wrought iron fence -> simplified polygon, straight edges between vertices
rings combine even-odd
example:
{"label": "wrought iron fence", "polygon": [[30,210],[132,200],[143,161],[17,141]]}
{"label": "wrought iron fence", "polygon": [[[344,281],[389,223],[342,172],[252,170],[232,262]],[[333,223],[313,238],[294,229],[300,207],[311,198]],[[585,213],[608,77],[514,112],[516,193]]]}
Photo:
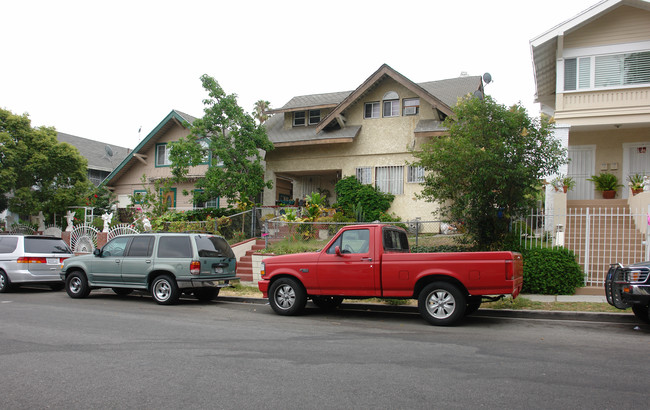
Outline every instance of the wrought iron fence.
{"label": "wrought iron fence", "polygon": [[585,285],[590,286],[602,286],[610,264],[615,263],[628,264],[650,259],[648,245],[648,210],[631,210],[627,207],[597,208],[571,208],[562,214],[545,214],[543,210],[532,210],[523,218],[513,225],[513,229],[520,234],[520,243],[524,248],[561,246],[571,250],[576,254],[578,263],[583,267],[585,274]]}

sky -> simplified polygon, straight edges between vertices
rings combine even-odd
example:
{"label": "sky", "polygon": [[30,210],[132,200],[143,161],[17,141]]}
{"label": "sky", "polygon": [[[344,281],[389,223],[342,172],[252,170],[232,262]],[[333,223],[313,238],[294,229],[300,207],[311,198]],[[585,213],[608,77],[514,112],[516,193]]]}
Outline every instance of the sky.
{"label": "sky", "polygon": [[501,104],[510,105],[520,102],[535,117],[540,111],[534,100],[535,89],[529,42],[530,40],[595,4],[598,0],[545,0],[538,3],[520,0],[394,1],[284,1],[114,0],[110,2],[5,0],[0,7],[0,107],[17,114],[28,113],[33,126],[52,126],[65,133],[133,149],[173,108],[199,118],[203,113],[203,99],[208,97],[199,80],[204,73],[214,77],[227,93],[237,94],[240,106],[251,113],[256,100],[268,100],[273,108],[280,108],[294,96],[353,90],[385,63],[416,83],[458,77],[463,72],[473,76],[489,72],[494,80],[484,90]]}

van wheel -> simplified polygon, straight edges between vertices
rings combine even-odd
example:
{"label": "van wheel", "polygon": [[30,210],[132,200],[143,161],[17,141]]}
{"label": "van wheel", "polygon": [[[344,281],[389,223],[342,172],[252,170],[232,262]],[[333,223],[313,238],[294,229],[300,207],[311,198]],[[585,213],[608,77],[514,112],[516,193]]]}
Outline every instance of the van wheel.
{"label": "van wheel", "polygon": [[645,323],[650,324],[650,309],[648,305],[634,304],[631,306],[635,316],[640,320]]}
{"label": "van wheel", "polygon": [[445,282],[433,282],[425,287],[420,293],[418,300],[418,308],[420,313],[423,318],[433,325],[442,326],[452,325],[464,316],[467,306],[466,298],[460,290],[452,284]]}
{"label": "van wheel", "polygon": [[4,271],[0,269],[0,293],[5,293],[11,290],[11,283],[8,277]]}
{"label": "van wheel", "polygon": [[312,301],[317,307],[323,310],[329,311],[335,309],[343,303],[343,297],[335,296],[313,296]]}
{"label": "van wheel", "polygon": [[171,305],[177,303],[180,296],[180,292],[175,280],[169,274],[164,274],[155,278],[151,286],[151,294],[157,303],[163,305]]}
{"label": "van wheel", "polygon": [[84,298],[88,296],[90,292],[90,288],[87,281],[86,277],[83,273],[79,271],[75,271],[70,274],[66,279],[65,286],[67,294],[72,298]]}
{"label": "van wheel", "polygon": [[307,297],[306,292],[299,282],[291,278],[280,278],[271,284],[269,291],[269,301],[272,308],[277,314],[284,315],[298,315],[303,311],[307,301]]}
{"label": "van wheel", "polygon": [[218,288],[211,288],[207,287],[209,288],[205,288],[195,289],[193,292],[194,296],[200,301],[204,302],[208,302],[213,300],[216,299],[219,293],[220,289]]}

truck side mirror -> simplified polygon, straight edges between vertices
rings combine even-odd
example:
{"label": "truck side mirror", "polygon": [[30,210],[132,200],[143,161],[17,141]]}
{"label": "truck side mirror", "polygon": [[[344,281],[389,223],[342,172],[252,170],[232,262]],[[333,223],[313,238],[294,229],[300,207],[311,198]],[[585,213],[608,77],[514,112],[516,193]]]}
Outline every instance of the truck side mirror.
{"label": "truck side mirror", "polygon": [[343,256],[342,254],[339,246],[335,246],[335,253],[336,255],[341,257]]}

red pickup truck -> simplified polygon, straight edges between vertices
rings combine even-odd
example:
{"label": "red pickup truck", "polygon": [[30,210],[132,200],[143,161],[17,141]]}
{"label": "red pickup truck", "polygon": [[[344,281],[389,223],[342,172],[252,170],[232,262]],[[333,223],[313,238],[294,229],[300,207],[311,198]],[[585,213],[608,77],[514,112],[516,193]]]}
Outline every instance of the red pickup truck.
{"label": "red pickup truck", "polygon": [[521,290],[523,282],[523,261],[520,253],[511,252],[410,253],[406,232],[402,229],[394,226],[378,224],[346,226],[319,252],[285,255],[266,258],[263,263],[259,288],[268,299],[273,310],[280,315],[295,315],[301,313],[309,298],[319,308],[330,309],[338,307],[345,298],[401,298],[418,299],[418,306],[421,316],[433,325],[449,325],[478,310],[483,300],[494,300],[508,294],[515,298]]}

